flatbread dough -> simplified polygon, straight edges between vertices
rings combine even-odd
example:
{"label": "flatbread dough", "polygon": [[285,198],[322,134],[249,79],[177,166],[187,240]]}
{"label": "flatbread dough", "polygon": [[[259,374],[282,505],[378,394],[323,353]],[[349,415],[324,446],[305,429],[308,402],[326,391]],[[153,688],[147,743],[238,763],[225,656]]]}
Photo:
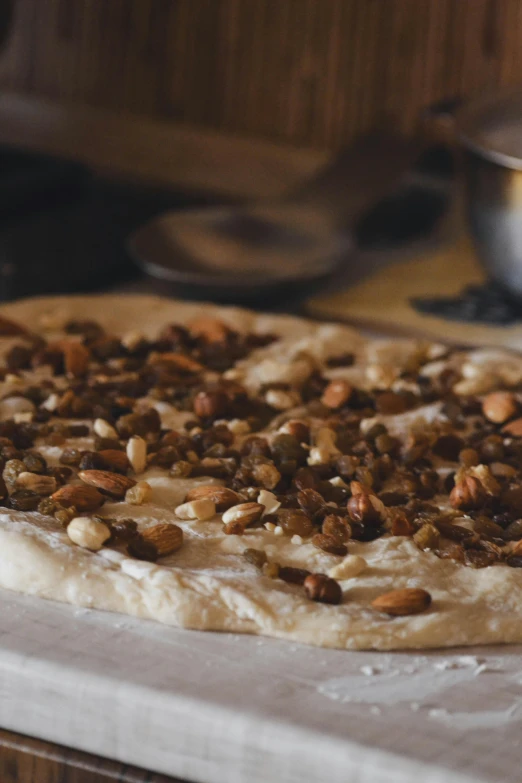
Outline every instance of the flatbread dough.
{"label": "flatbread dough", "polygon": [[[246,529],[244,536],[224,535],[221,518],[206,523],[176,520],[173,509],[182,502],[188,489],[199,484],[220,483],[207,479],[172,479],[165,470],[154,468],[139,476],[152,486],[152,500],[141,506],[130,506],[123,502],[104,504],[103,516],[135,519],[142,528],[154,522],[175,522],[184,529],[185,543],[179,551],[155,564],[133,559],[121,551],[105,548],[95,554],[72,544],[65,533],[41,514],[0,509],[0,585],[9,589],[76,605],[124,613],[192,629],[254,633],[327,647],[389,650],[522,641],[522,571],[502,564],[475,570],[418,549],[409,537],[384,537],[369,543],[349,541],[349,553],[362,556],[367,566],[355,576],[339,580],[345,596],[341,605],[332,606],[307,600],[301,587],[265,576],[241,555],[246,547],[265,549],[271,561],[324,573],[340,563],[339,557],[261,528]],[[387,388],[420,348],[414,341],[369,341],[345,326],[320,324],[292,317],[257,314],[243,310],[185,303],[144,296],[97,296],[33,299],[4,305],[0,314],[39,332],[44,316],[48,325],[68,318],[97,320],[111,334],[123,335],[134,329],[152,338],[166,323],[186,323],[203,313],[216,316],[239,331],[274,332],[281,338],[238,363],[232,374],[252,390],[266,383],[291,381],[311,361],[324,370],[324,358],[353,350],[359,358],[355,367],[324,371],[332,377],[348,377],[364,386]],[[475,383],[478,394],[493,383],[505,380],[502,373],[509,372],[511,384],[522,379],[522,359],[493,351],[461,356],[459,362],[469,368],[462,374],[467,384]],[[434,602],[428,611],[414,616],[388,617],[371,609],[370,601],[387,590],[415,586],[429,591]],[[167,427],[179,425],[184,421],[168,404],[156,404]],[[437,407],[414,411],[417,427],[440,414]],[[49,464],[57,464],[61,448],[41,446]],[[396,430],[413,423],[394,416]],[[1,399],[11,391],[8,380],[0,385]],[[91,439],[84,438],[77,444],[87,449]],[[12,346],[13,340],[1,339],[0,347]],[[430,347],[436,362],[437,348]]]}

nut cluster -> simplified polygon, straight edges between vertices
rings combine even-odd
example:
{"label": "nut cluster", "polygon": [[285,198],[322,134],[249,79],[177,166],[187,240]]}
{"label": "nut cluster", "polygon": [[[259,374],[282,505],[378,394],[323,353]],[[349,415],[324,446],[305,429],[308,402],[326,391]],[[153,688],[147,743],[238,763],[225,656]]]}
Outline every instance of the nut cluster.
{"label": "nut cluster", "polygon": [[[155,501],[152,477],[159,471],[178,485],[189,478],[194,483],[172,510],[188,536],[200,524],[213,525],[227,536],[245,536],[253,527],[295,546],[309,545],[328,575],[269,561],[264,551],[247,548],[248,558],[267,576],[301,588],[313,602],[338,604],[343,592],[335,578],[356,578],[366,565],[353,558],[353,542],[369,542],[384,536],[407,536],[421,550],[473,569],[500,565],[522,568],[522,380],[512,374],[501,389],[477,378],[476,366],[449,352],[419,348],[400,369],[374,361],[367,364],[360,375],[349,373],[358,357],[342,351],[324,362],[303,353],[295,358],[295,376],[280,367],[278,377],[267,377],[256,393],[242,385],[238,362],[277,338],[272,335],[241,334],[219,319],[204,317],[187,326],[168,324],[154,340],[135,332],[118,339],[94,321],[74,320],[61,324],[62,338],[49,340],[5,319],[0,319],[0,335],[17,341],[6,354],[2,378],[15,389],[0,401],[0,504],[16,511],[41,513],[65,528],[72,543],[94,552],[105,546],[120,547],[133,557],[151,561],[176,553],[183,545],[183,529],[178,524],[138,525],[134,519],[105,516],[105,504],[131,510]],[[374,600],[373,608],[391,615],[410,614],[430,606],[424,590],[391,592]],[[436,401],[441,409],[440,420],[400,437],[384,422]],[[165,403],[184,415],[184,426],[165,428],[158,411]],[[50,465],[39,450],[42,445],[60,449],[59,465]],[[49,369],[30,385],[31,370]],[[352,377],[365,377],[364,389],[351,382]]]}

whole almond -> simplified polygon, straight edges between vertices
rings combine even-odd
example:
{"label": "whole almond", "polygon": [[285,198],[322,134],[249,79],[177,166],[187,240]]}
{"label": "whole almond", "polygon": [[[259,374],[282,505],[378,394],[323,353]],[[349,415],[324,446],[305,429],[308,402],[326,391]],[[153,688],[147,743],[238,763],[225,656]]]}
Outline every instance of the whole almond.
{"label": "whole almond", "polygon": [[87,372],[90,358],[90,353],[87,348],[77,341],[67,341],[65,340],[61,342],[61,349],[63,353],[66,374],[76,378],[83,376]]}
{"label": "whole almond", "polygon": [[241,499],[237,493],[230,489],[221,486],[207,485],[192,488],[187,494],[185,500],[190,501],[206,498],[211,500],[215,503],[217,511],[224,511],[231,507],[240,503]]}
{"label": "whole almond", "polygon": [[515,414],[517,410],[517,404],[516,399],[513,393],[506,391],[499,391],[488,394],[484,399],[482,405],[482,409],[485,416],[491,422],[500,424],[505,422]]}
{"label": "whole almond", "polygon": [[141,535],[143,539],[155,546],[159,557],[170,555],[181,548],[183,541],[183,532],[181,528],[174,524],[165,524],[161,523],[153,526],[143,531]]}
{"label": "whole almond", "polygon": [[425,611],[431,604],[431,596],[426,590],[415,588],[406,588],[390,591],[380,596],[373,601],[371,605],[376,610],[394,616],[413,615]]}
{"label": "whole almond", "polygon": [[135,480],[125,476],[108,471],[98,470],[85,470],[79,472],[78,477],[88,485],[94,487],[102,492],[107,494],[114,498],[123,499],[127,490],[136,485]]}
{"label": "whole almond", "polygon": [[321,398],[322,403],[329,408],[335,409],[343,406],[350,398],[353,390],[351,385],[347,380],[339,379],[330,381]]}
{"label": "whole almond", "polygon": [[522,437],[522,418],[517,418],[504,426],[502,429],[502,433],[516,437]]}
{"label": "whole almond", "polygon": [[101,493],[93,486],[79,485],[67,485],[62,487],[51,495],[51,499],[59,503],[65,507],[70,507],[74,506],[79,512],[90,512],[99,508],[103,503],[105,499]]}
{"label": "whole almond", "polygon": [[101,460],[101,464],[108,470],[124,474],[130,467],[130,462],[125,452],[115,449],[107,449],[97,452],[98,458]]}

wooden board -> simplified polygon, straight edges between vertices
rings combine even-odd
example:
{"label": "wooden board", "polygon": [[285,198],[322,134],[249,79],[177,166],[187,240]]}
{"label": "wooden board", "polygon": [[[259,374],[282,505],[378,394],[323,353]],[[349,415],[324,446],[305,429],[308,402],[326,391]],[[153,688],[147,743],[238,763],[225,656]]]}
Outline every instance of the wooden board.
{"label": "wooden board", "polygon": [[520,723],[522,719],[522,694],[520,686],[520,647],[472,649],[405,654],[352,652],[328,650],[248,636],[185,631],[119,615],[71,607],[0,590],[0,723],[2,727],[167,775],[205,783],[319,783],[347,783],[515,783],[520,781]]}
{"label": "wooden board", "polygon": [[[365,278],[353,284],[340,280],[326,292],[310,299],[307,303],[307,312],[314,317],[346,321],[380,333],[426,337],[458,345],[495,346],[522,350],[522,323],[506,326],[491,326],[486,324],[452,321],[418,312],[411,304],[411,297],[457,296],[467,285],[485,282],[485,274],[478,261],[470,239],[461,231],[436,244],[427,244],[415,251],[401,251],[397,260],[390,257]],[[369,267],[364,258],[350,258],[351,265],[358,265],[363,269]]]}

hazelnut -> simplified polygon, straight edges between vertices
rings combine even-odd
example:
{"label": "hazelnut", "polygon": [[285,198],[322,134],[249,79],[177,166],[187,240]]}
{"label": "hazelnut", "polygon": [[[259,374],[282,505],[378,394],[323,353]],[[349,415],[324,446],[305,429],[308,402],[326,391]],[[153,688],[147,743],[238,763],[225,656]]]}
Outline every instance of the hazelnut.
{"label": "hazelnut", "polygon": [[306,595],[310,600],[322,603],[335,604],[340,604],[342,600],[342,591],[338,582],[331,578],[323,574],[310,574],[304,581],[304,588]]}
{"label": "hazelnut", "polygon": [[505,422],[515,414],[517,410],[517,406],[516,399],[513,393],[506,391],[490,392],[484,399],[482,403],[482,410],[485,417],[490,421],[494,423],[501,424]]}
{"label": "hazelnut", "polygon": [[486,494],[480,481],[476,478],[472,476],[465,476],[456,483],[449,496],[450,503],[453,508],[465,510],[477,509],[483,504],[486,498]]}
{"label": "hazelnut", "polygon": [[223,415],[226,411],[228,404],[228,397],[224,392],[218,391],[200,391],[194,399],[193,406],[194,413],[201,418],[214,418]]}
{"label": "hazelnut", "polygon": [[348,501],[347,506],[348,514],[353,521],[362,523],[371,522],[376,522],[381,518],[385,508],[383,503],[375,496],[368,493],[359,493],[351,497]]}

